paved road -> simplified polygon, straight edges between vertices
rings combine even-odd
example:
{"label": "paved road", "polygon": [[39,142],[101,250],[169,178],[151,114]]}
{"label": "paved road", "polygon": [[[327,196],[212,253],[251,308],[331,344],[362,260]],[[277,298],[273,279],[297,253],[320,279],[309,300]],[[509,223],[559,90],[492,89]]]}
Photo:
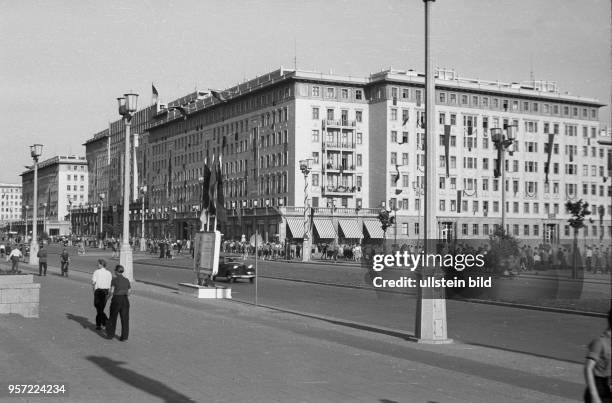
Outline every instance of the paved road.
{"label": "paved road", "polygon": [[[256,286],[247,282],[232,283],[232,293],[235,300],[254,303],[257,288],[257,302],[263,305],[337,319],[342,322],[358,323],[413,334],[415,318],[415,297],[409,293],[396,294],[366,289],[349,288],[267,278],[283,276],[312,280],[339,281],[363,284],[364,269],[352,267],[326,267],[322,265],[265,262],[258,266],[261,277]],[[603,319],[590,317],[519,309],[499,306],[477,304],[448,300],[447,313],[449,337],[463,342],[521,352],[575,362],[582,362],[586,345],[591,338],[600,333],[605,324]],[[138,280],[174,287],[180,282],[191,282],[194,274],[188,268],[189,260],[180,258],[172,261],[161,261],[146,255],[137,255],[134,270]],[[109,257],[111,253],[94,250],[86,256],[72,256],[72,268],[92,273],[95,268],[95,260],[100,256]],[[109,260],[109,266],[116,264],[117,260]],[[167,267],[154,264],[180,266],[184,267]],[[52,257],[49,264],[54,265]],[[52,246],[50,252],[55,253]]]}

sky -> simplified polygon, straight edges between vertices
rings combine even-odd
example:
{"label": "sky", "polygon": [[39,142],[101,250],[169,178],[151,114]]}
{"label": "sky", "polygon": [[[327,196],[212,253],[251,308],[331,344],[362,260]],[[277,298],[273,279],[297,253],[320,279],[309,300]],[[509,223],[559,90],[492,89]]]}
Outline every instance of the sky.
{"label": "sky", "polygon": [[[155,84],[163,101],[169,101],[198,89],[225,88],[283,66],[292,68],[296,59],[298,69],[362,76],[387,68],[424,70],[424,4],[421,0],[168,0],[92,1],[88,0],[20,1],[0,0],[0,167],[0,182],[21,183],[19,175],[30,162],[29,145],[41,142],[44,146],[42,160],[57,155],[85,155],[84,142],[119,118],[115,98],[133,90],[140,94],[139,102],[142,107],[151,103],[151,82]],[[531,74],[538,80],[556,81],[561,91],[611,103],[611,0],[437,0],[432,5],[432,52],[435,66],[455,69],[460,77],[517,82],[529,80]],[[604,107],[599,115],[603,126],[610,126],[610,107]]]}

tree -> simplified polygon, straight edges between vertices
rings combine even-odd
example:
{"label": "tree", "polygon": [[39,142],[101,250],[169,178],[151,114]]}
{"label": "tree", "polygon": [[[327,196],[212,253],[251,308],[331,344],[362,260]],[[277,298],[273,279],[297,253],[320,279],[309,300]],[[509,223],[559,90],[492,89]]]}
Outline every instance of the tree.
{"label": "tree", "polygon": [[489,239],[489,250],[486,256],[486,266],[489,270],[506,275],[508,275],[512,266],[516,266],[520,250],[518,240],[511,235],[505,232],[503,228],[497,227]]}
{"label": "tree", "polygon": [[386,252],[386,232],[389,227],[394,224],[394,217],[391,217],[389,211],[385,210],[387,209],[382,209],[379,214],[378,217],[382,227],[384,235],[384,247]]}
{"label": "tree", "polygon": [[591,214],[589,210],[589,204],[581,199],[575,202],[573,202],[568,200],[565,205],[567,211],[571,216],[568,220],[569,225],[574,229],[574,237],[572,259],[572,278],[577,278],[577,265],[579,257],[578,248],[578,231],[585,226],[584,223],[585,217]]}

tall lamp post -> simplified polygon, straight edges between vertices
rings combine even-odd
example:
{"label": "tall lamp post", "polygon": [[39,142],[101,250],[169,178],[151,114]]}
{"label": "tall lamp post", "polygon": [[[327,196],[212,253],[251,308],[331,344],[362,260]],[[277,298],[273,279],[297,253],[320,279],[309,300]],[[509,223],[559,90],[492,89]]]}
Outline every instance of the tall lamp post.
{"label": "tall lamp post", "polygon": [[34,171],[33,194],[33,215],[32,222],[33,220],[32,239],[30,245],[30,250],[29,263],[33,265],[38,265],[38,254],[39,246],[38,248],[37,230],[38,196],[38,161],[42,153],[43,144],[35,144],[30,146],[31,156],[34,162]]}
{"label": "tall lamp post", "polygon": [[501,176],[502,185],[501,186],[502,191],[501,210],[501,222],[502,234],[506,234],[505,216],[506,212],[506,204],[505,200],[506,194],[505,171],[506,173],[505,164],[505,151],[516,141],[512,135],[511,127],[518,127],[515,125],[505,125],[506,134],[504,135],[502,128],[492,128],[491,131],[492,140],[497,150],[498,162],[499,168],[497,174]]}
{"label": "tall lamp post", "polygon": [[124,174],[123,205],[123,223],[122,242],[120,250],[120,263],[124,268],[124,276],[133,283],[133,259],[132,250],[129,241],[129,225],[130,191],[130,158],[131,154],[130,145],[130,128],[132,118],[137,109],[137,104],[138,94],[132,93],[128,93],[121,97],[117,98],[118,104],[118,112],[124,118],[125,130],[125,134],[124,139],[125,143],[124,154],[124,164],[123,168]]}
{"label": "tall lamp post", "polygon": [[308,179],[308,176],[312,169],[313,159],[306,159],[299,161],[301,172],[303,173],[305,186],[304,187],[304,233],[303,237],[302,260],[303,262],[307,262],[311,260],[310,234],[309,211]]}
{"label": "tall lamp post", "polygon": [[[425,185],[424,238],[425,254],[436,254],[437,232],[436,224],[437,208],[437,140],[435,106],[435,81],[432,54],[430,47],[432,11],[434,0],[423,0],[425,15],[425,112],[425,136],[426,140],[425,151]],[[446,300],[444,290],[435,289],[419,288],[418,293],[415,332],[416,338],[422,343],[445,343],[452,342],[447,337]],[[420,269],[423,276],[436,278],[441,276],[439,268],[425,266]]]}
{"label": "tall lamp post", "polygon": [[103,248],[103,203],[105,196],[104,192],[99,194],[100,204],[100,211],[99,232],[99,239],[98,248],[101,249]]}
{"label": "tall lamp post", "polygon": [[141,253],[146,251],[145,228],[145,198],[147,191],[147,186],[142,186],[140,189],[141,197],[142,201],[141,208],[141,230],[140,245],[140,249]]}

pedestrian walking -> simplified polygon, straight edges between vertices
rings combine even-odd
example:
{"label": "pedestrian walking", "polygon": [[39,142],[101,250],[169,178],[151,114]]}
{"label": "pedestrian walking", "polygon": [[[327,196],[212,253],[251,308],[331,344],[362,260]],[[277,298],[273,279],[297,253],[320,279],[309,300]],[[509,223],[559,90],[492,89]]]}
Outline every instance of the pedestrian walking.
{"label": "pedestrian walking", "polygon": [[102,325],[106,327],[108,319],[104,311],[109,294],[112,278],[111,272],[106,269],[106,261],[103,259],[98,259],[98,269],[95,270],[92,277],[92,286],[94,294],[94,306],[96,309],[96,330],[101,330]]}
{"label": "pedestrian walking", "polygon": [[116,277],[112,278],[110,289],[111,299],[109,320],[108,320],[106,328],[108,338],[111,339],[115,336],[117,317],[120,316],[121,324],[121,334],[120,341],[127,341],[129,334],[129,308],[130,306],[128,298],[129,291],[131,287],[129,280],[123,276],[124,268],[122,265],[117,265],[115,269]]}
{"label": "pedestrian walking", "polygon": [[62,248],[64,249],[60,255],[61,272],[61,276],[68,276],[68,272],[70,259],[69,254],[66,248]]}
{"label": "pedestrian walking", "polygon": [[18,247],[14,247],[11,251],[8,257],[12,264],[11,268],[11,272],[13,273],[17,273],[19,272],[18,267],[19,262],[23,256],[23,255]]}
{"label": "pedestrian walking", "polygon": [[610,386],[611,374],[611,338],[612,316],[612,309],[608,314],[608,326],[606,331],[589,344],[584,370],[585,379],[587,387],[584,394],[584,402],[589,403],[608,403],[612,402],[612,394]]}
{"label": "pedestrian walking", "polygon": [[44,247],[44,244],[41,244],[37,256],[39,260],[39,276],[46,276],[47,272],[47,251]]}

